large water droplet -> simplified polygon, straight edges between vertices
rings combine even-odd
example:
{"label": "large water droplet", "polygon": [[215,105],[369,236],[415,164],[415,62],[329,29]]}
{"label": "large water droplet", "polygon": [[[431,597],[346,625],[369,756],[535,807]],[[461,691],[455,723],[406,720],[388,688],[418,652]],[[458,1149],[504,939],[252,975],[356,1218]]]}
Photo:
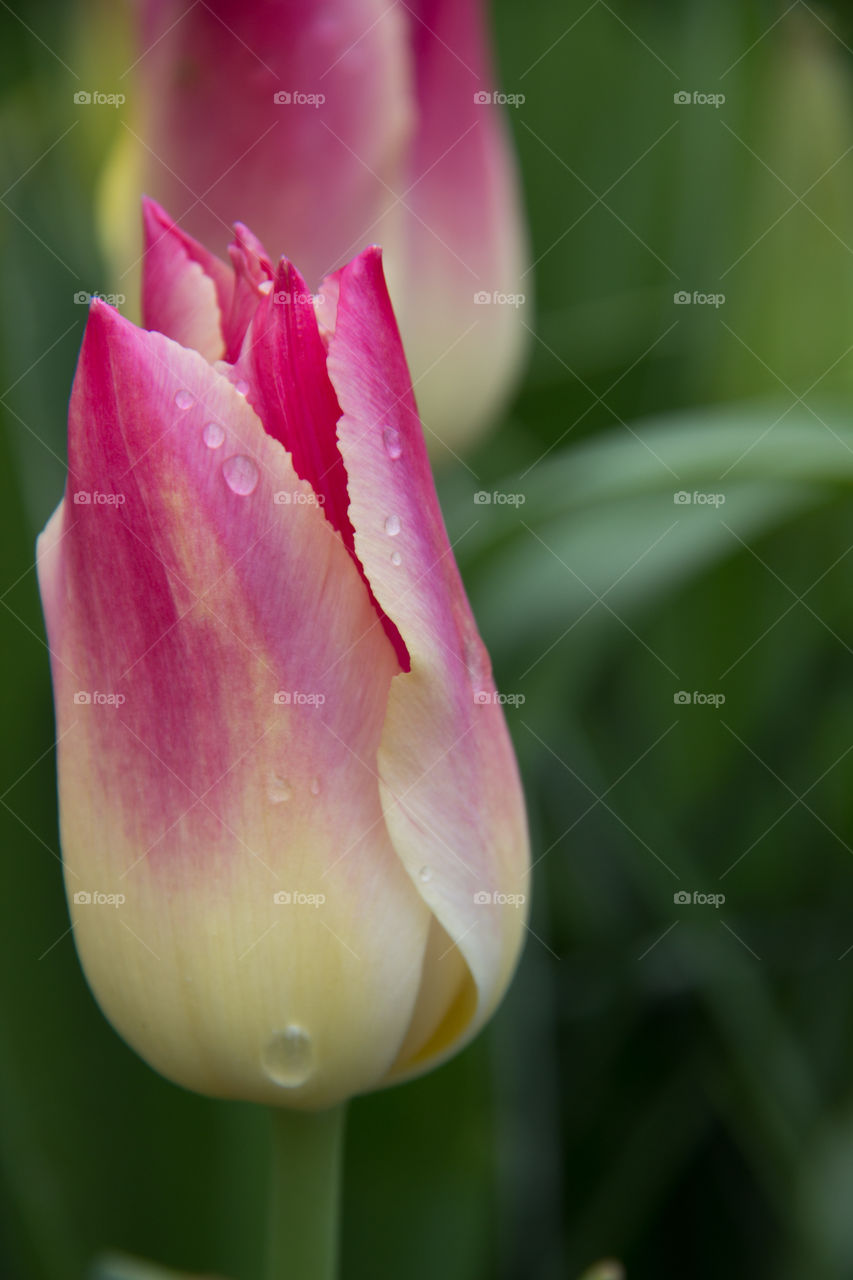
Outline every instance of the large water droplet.
{"label": "large water droplet", "polygon": [[399,567],[402,562],[402,557],[399,551],[395,550],[392,554],[390,558],[391,562],[395,567]]}
{"label": "large water droplet", "polygon": [[221,425],[215,422],[210,422],[203,428],[203,439],[205,444],[212,449],[217,449],[222,445],[225,439],[225,432]]}
{"label": "large water droplet", "polygon": [[174,402],[178,409],[185,411],[191,408],[194,403],[194,397],[187,389],[182,389],[177,391],[174,397]]}
{"label": "large water droplet", "polygon": [[387,535],[391,536],[395,536],[400,533],[401,525],[400,516],[393,514],[387,517],[385,521],[384,528]]}
{"label": "large water droplet", "polygon": [[320,794],[321,788],[321,783],[319,778],[315,777],[310,784],[310,790],[312,795],[316,796]]}
{"label": "large water droplet", "polygon": [[235,391],[242,396],[246,396],[249,389],[249,385],[247,381],[240,379],[235,384]]}
{"label": "large water droplet", "polygon": [[402,444],[399,432],[394,427],[386,427],[383,432],[383,440],[384,446],[389,457],[394,460],[398,459],[402,453]]}
{"label": "large water droplet", "polygon": [[243,496],[251,494],[257,486],[259,478],[258,468],[252,459],[244,455],[234,455],[225,460],[223,467],[223,474],[226,482],[231,490],[236,494]]}
{"label": "large water droplet", "polygon": [[261,1057],[262,1068],[270,1080],[284,1088],[294,1088],[303,1084],[312,1074],[314,1066],[312,1041],[309,1033],[301,1027],[291,1024],[281,1031],[275,1032],[264,1047]]}
{"label": "large water droplet", "polygon": [[272,804],[277,804],[289,801],[292,794],[291,788],[287,780],[275,774],[271,774],[268,786],[268,796]]}

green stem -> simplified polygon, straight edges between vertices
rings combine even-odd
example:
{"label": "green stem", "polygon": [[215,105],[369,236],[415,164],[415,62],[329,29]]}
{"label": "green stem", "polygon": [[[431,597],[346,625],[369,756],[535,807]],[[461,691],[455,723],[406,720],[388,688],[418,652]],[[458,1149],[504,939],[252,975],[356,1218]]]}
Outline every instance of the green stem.
{"label": "green stem", "polygon": [[321,1112],[305,1112],[280,1108],[271,1109],[272,1148],[267,1280],[335,1280],[338,1264],[338,1228],[345,1105]]}

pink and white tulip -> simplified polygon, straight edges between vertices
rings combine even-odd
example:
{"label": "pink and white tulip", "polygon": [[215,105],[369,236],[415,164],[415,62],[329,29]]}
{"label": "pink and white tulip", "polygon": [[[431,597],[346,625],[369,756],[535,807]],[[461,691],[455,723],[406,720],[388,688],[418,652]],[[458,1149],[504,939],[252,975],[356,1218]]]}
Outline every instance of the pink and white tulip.
{"label": "pink and white tulip", "polygon": [[[217,243],[238,216],[246,220],[276,255],[284,251],[299,265],[311,288],[368,243],[382,243],[390,290],[413,373],[428,443],[435,456],[467,446],[497,415],[516,381],[526,344],[521,305],[526,242],[514,159],[501,106],[491,101],[495,89],[482,0],[319,0],[301,5],[277,0],[219,0],[188,6],[181,0],[139,0],[132,131],[124,129],[108,189],[134,202],[144,189],[174,211],[180,224],[205,244]],[[133,220],[107,201],[109,236]],[[139,255],[125,244],[118,254],[124,269]]]}
{"label": "pink and white tulip", "polygon": [[524,930],[528,846],[518,773],[486,653],[466,599],[438,507],[407,368],[376,248],[367,249],[322,285],[319,309],[295,268],[284,259],[274,270],[257,240],[240,226],[227,267],[147,204],[143,330],[97,299],[92,305],[71,396],[67,493],[38,542],[39,578],[51,652],[56,710],[62,847],[75,940],[89,983],[108,1019],[152,1066],[181,1085],[212,1095],[314,1109],[426,1070],[468,1041],[495,1009],[515,968]]}

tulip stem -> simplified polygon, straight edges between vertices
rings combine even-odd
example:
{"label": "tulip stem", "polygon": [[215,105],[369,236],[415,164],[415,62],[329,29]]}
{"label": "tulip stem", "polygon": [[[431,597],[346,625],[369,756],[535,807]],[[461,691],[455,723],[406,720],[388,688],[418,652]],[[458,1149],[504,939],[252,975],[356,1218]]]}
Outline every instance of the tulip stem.
{"label": "tulip stem", "polygon": [[338,1229],[345,1107],[341,1106],[319,1112],[307,1112],[278,1108],[271,1109],[272,1149],[267,1280],[336,1280],[338,1265]]}

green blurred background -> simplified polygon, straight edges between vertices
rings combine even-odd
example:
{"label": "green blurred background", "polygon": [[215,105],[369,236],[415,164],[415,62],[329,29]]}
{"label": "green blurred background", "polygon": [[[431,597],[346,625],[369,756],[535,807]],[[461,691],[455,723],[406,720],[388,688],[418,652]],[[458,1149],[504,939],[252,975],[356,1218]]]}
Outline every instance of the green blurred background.
{"label": "green blurred background", "polygon": [[[351,1111],[344,1224],[344,1275],[422,1280],[574,1280],[602,1257],[620,1258],[630,1280],[716,1277],[815,1280],[853,1276],[853,1007],[853,681],[853,422],[853,14],[842,3],[497,0],[494,11],[502,88],[527,100],[509,112],[525,185],[533,245],[531,359],[524,384],[492,439],[438,482],[450,531],[502,691],[526,699],[507,713],[525,777],[536,856],[532,934],[511,993],[487,1033],[451,1064],[420,1082],[355,1102]],[[67,61],[99,63],[73,5],[17,2],[0,10],[0,253],[2,257],[0,596],[5,668],[0,792],[5,874],[0,895],[0,1275],[16,1280],[79,1278],[105,1249],[249,1280],[259,1274],[265,1204],[266,1118],[250,1106],[213,1104],[157,1078],[114,1034],[91,999],[75,957],[60,877],[48,665],[32,562],[34,538],[62,493],[66,401],[86,314],[74,292],[109,287],[93,236],[93,190],[114,120],[75,121]],[[720,305],[674,302],[676,292],[725,295]],[[479,490],[520,495],[517,505],[473,502]],[[726,95],[719,105],[673,99],[693,92]],[[717,906],[673,895],[725,894]],[[677,503],[676,492],[725,500]]]}

